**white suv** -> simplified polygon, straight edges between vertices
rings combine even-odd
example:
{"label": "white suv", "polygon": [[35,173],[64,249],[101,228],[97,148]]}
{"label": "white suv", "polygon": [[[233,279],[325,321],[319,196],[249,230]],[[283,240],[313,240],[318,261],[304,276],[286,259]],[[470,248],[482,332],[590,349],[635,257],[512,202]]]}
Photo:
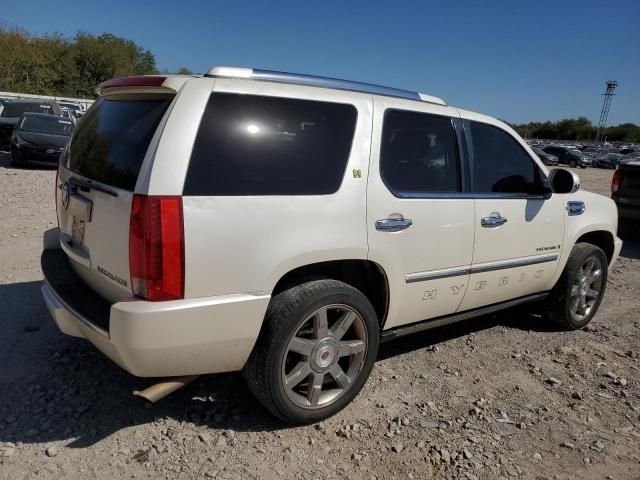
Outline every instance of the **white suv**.
{"label": "white suv", "polygon": [[86,338],[125,370],[142,377],[179,376],[243,370],[251,391],[272,413],[289,422],[308,423],[330,416],[346,406],[359,392],[371,371],[380,342],[535,300],[564,328],[581,328],[593,318],[606,288],[607,271],[621,249],[613,200],[580,190],[576,175],[560,168],[550,172],[512,129],[494,118],[454,108],[433,96],[355,82],[251,69],[216,67],[203,77],[149,76],[114,79],[99,85],[99,98],[81,121],[61,159],[56,185],[59,228],[46,232],[42,260],[45,281],[41,292],[62,333]]}

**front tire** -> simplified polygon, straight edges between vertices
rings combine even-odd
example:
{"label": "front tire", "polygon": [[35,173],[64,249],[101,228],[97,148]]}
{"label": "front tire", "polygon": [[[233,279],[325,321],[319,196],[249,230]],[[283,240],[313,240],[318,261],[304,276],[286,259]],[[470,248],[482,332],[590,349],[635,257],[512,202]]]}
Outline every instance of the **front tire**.
{"label": "front tire", "polygon": [[379,330],[377,315],[369,300],[358,290],[337,280],[315,280],[293,287],[273,297],[269,305],[262,330],[243,373],[249,388],[256,398],[273,414],[288,423],[307,424],[316,422],[336,414],[354,399],[367,381],[378,352]]}
{"label": "front tire", "polygon": [[593,319],[599,307],[606,289],[608,261],[604,251],[597,246],[587,243],[578,243],[573,248],[566,266],[557,283],[549,294],[547,313],[549,317],[563,328],[569,330],[581,329]]}
{"label": "front tire", "polygon": [[575,160],[571,160],[570,162],[569,160],[569,166],[573,168],[575,168],[577,166],[577,162]]}

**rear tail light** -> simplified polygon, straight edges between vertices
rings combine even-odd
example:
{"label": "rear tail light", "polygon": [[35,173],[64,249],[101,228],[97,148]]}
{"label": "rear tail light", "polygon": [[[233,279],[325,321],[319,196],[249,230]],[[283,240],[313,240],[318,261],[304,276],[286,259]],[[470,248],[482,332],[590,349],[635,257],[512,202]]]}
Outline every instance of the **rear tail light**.
{"label": "rear tail light", "polygon": [[129,258],[131,281],[134,295],[153,301],[180,299],[184,298],[184,246],[182,196],[149,196],[134,194],[131,209],[129,244]]}
{"label": "rear tail light", "polygon": [[620,170],[615,170],[615,171],[612,177],[611,186],[611,191],[613,194],[617,194],[619,190],[621,177]]}

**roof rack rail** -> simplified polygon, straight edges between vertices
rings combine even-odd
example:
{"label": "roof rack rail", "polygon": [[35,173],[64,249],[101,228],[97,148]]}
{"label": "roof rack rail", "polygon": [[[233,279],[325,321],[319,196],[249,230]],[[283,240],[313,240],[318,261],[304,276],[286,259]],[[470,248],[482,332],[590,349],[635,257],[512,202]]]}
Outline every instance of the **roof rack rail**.
{"label": "roof rack rail", "polygon": [[235,67],[217,66],[210,69],[204,76],[220,78],[242,78],[263,81],[268,81],[336,89],[393,97],[426,102],[442,105],[446,105],[443,99],[425,94],[406,90],[372,84],[326,77],[257,69]]}

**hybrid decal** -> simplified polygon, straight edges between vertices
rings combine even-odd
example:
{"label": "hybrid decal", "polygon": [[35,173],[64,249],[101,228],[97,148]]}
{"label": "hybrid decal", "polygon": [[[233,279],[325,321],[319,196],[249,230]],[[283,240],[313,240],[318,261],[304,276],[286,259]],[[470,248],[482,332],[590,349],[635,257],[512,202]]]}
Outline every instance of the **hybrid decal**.
{"label": "hybrid decal", "polygon": [[483,281],[478,281],[475,286],[474,290],[477,291],[485,289],[487,285],[487,281],[481,280]]}
{"label": "hybrid decal", "polygon": [[431,300],[435,300],[437,293],[437,289],[432,289],[434,290],[429,290],[425,291],[423,298],[424,301]]}
{"label": "hybrid decal", "polygon": [[102,267],[98,265],[97,267],[97,271],[105,276],[111,280],[127,288],[128,284],[129,283],[125,280],[113,274]]}

